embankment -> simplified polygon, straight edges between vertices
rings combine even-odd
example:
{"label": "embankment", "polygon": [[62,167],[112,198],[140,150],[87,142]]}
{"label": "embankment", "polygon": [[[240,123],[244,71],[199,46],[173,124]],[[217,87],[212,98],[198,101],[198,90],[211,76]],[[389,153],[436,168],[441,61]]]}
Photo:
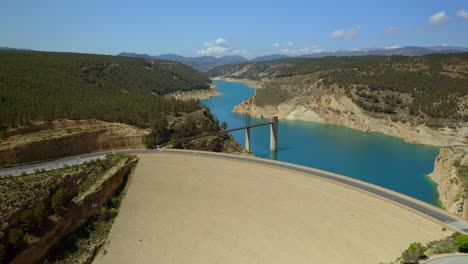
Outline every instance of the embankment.
{"label": "embankment", "polygon": [[92,152],[119,149],[146,148],[142,141],[149,131],[137,128],[126,124],[105,122],[94,120],[81,120],[77,121],[69,120],[61,120],[50,122],[42,122],[8,131],[8,138],[0,142],[0,167],[12,166],[12,165],[32,162]]}
{"label": "embankment", "polygon": [[59,242],[62,238],[71,233],[82,225],[92,217],[99,214],[103,205],[107,203],[124,181],[124,177],[128,174],[131,168],[136,164],[138,160],[134,158],[122,163],[107,173],[85,193],[77,197],[73,200],[73,204],[66,214],[57,220],[53,227],[46,231],[36,242],[29,245],[12,259],[10,263],[14,264],[27,263],[40,263]]}
{"label": "embankment", "polygon": [[425,242],[441,238],[447,234],[439,225],[416,214],[386,201],[333,183],[292,171],[243,161],[193,155],[160,154],[142,155],[109,236],[109,242],[93,261],[98,264],[117,263],[338,263],[357,264],[389,262],[413,241]]}

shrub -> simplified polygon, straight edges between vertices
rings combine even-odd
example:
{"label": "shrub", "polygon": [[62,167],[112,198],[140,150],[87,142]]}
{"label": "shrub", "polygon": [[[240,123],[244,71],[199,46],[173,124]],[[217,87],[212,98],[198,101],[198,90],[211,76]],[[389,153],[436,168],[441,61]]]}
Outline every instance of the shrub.
{"label": "shrub", "polygon": [[223,121],[220,126],[221,130],[226,130],[228,125],[227,124],[225,121]]}
{"label": "shrub", "polygon": [[100,218],[103,220],[107,220],[108,218],[108,211],[106,207],[102,207],[100,210]]}
{"label": "shrub", "polygon": [[460,235],[456,237],[455,241],[457,246],[458,246],[458,250],[461,252],[468,252],[468,235]]}
{"label": "shrub", "polygon": [[56,193],[52,196],[51,200],[51,204],[52,208],[56,213],[59,212],[68,201],[69,200],[69,196],[65,190],[66,189],[60,188],[59,188]]}
{"label": "shrub", "polygon": [[7,135],[5,130],[0,130],[0,140],[2,140],[7,139]]}
{"label": "shrub", "polygon": [[24,232],[20,229],[14,228],[9,231],[8,238],[9,242],[16,248],[20,247],[23,244],[24,240]]}
{"label": "shrub", "polygon": [[33,211],[32,209],[28,209],[21,213],[20,218],[21,225],[25,230],[29,230],[33,228],[35,226],[34,221]]}
{"label": "shrub", "polygon": [[410,244],[408,248],[404,251],[402,253],[402,257],[403,263],[417,263],[418,260],[423,258],[425,257],[424,253],[426,249],[427,248],[423,247],[420,243],[413,242],[415,243]]}
{"label": "shrub", "polygon": [[6,256],[6,250],[4,245],[0,244],[0,262],[1,264],[4,260]]}
{"label": "shrub", "polygon": [[36,226],[40,226],[45,222],[47,215],[47,211],[45,205],[41,203],[42,204],[37,205],[32,209],[33,213],[33,216]]}

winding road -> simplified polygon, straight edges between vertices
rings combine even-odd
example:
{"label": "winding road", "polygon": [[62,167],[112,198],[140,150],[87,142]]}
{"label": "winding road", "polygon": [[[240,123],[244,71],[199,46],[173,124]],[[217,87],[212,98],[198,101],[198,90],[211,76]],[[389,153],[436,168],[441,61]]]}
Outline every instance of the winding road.
{"label": "winding road", "polygon": [[453,256],[445,256],[433,259],[426,262],[422,262],[425,264],[464,264],[468,263],[468,256],[464,255],[457,255]]}
{"label": "winding road", "polygon": [[168,149],[146,150],[148,149],[129,149],[86,154],[69,157],[56,160],[8,168],[0,169],[0,177],[11,176],[16,176],[42,170],[50,170],[83,163],[87,161],[98,159],[110,154],[120,153],[125,154],[155,154],[160,153],[182,155],[193,155],[234,160],[259,164],[298,172],[356,189],[356,190],[363,191],[401,206],[439,223],[455,231],[463,233],[468,233],[468,223],[462,219],[448,213],[439,208],[407,196],[378,186],[354,179],[329,172],[319,170],[289,163],[270,160],[260,158],[210,152],[184,150]]}

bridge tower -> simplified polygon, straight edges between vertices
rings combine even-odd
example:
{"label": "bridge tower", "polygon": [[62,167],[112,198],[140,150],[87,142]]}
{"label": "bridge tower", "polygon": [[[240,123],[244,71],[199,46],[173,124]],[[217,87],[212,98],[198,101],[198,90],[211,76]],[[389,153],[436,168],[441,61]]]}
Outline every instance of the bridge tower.
{"label": "bridge tower", "polygon": [[250,140],[250,115],[251,114],[247,113],[245,115],[245,149],[250,152],[251,147]]}
{"label": "bridge tower", "polygon": [[277,151],[277,143],[278,137],[277,133],[278,127],[278,117],[276,116],[271,119],[270,130],[270,150],[273,151]]}
{"label": "bridge tower", "polygon": [[245,149],[250,152],[250,129],[248,126],[245,130]]}

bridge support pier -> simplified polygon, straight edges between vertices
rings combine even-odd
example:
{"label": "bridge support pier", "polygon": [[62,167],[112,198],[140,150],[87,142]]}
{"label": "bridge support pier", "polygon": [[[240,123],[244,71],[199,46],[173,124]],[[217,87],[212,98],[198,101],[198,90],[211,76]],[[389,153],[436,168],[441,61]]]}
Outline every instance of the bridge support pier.
{"label": "bridge support pier", "polygon": [[278,116],[277,118],[276,116],[271,119],[270,132],[270,150],[273,151],[277,151],[277,144],[278,134],[277,136]]}
{"label": "bridge support pier", "polygon": [[250,128],[246,128],[245,131],[245,149],[248,151],[250,151]]}

